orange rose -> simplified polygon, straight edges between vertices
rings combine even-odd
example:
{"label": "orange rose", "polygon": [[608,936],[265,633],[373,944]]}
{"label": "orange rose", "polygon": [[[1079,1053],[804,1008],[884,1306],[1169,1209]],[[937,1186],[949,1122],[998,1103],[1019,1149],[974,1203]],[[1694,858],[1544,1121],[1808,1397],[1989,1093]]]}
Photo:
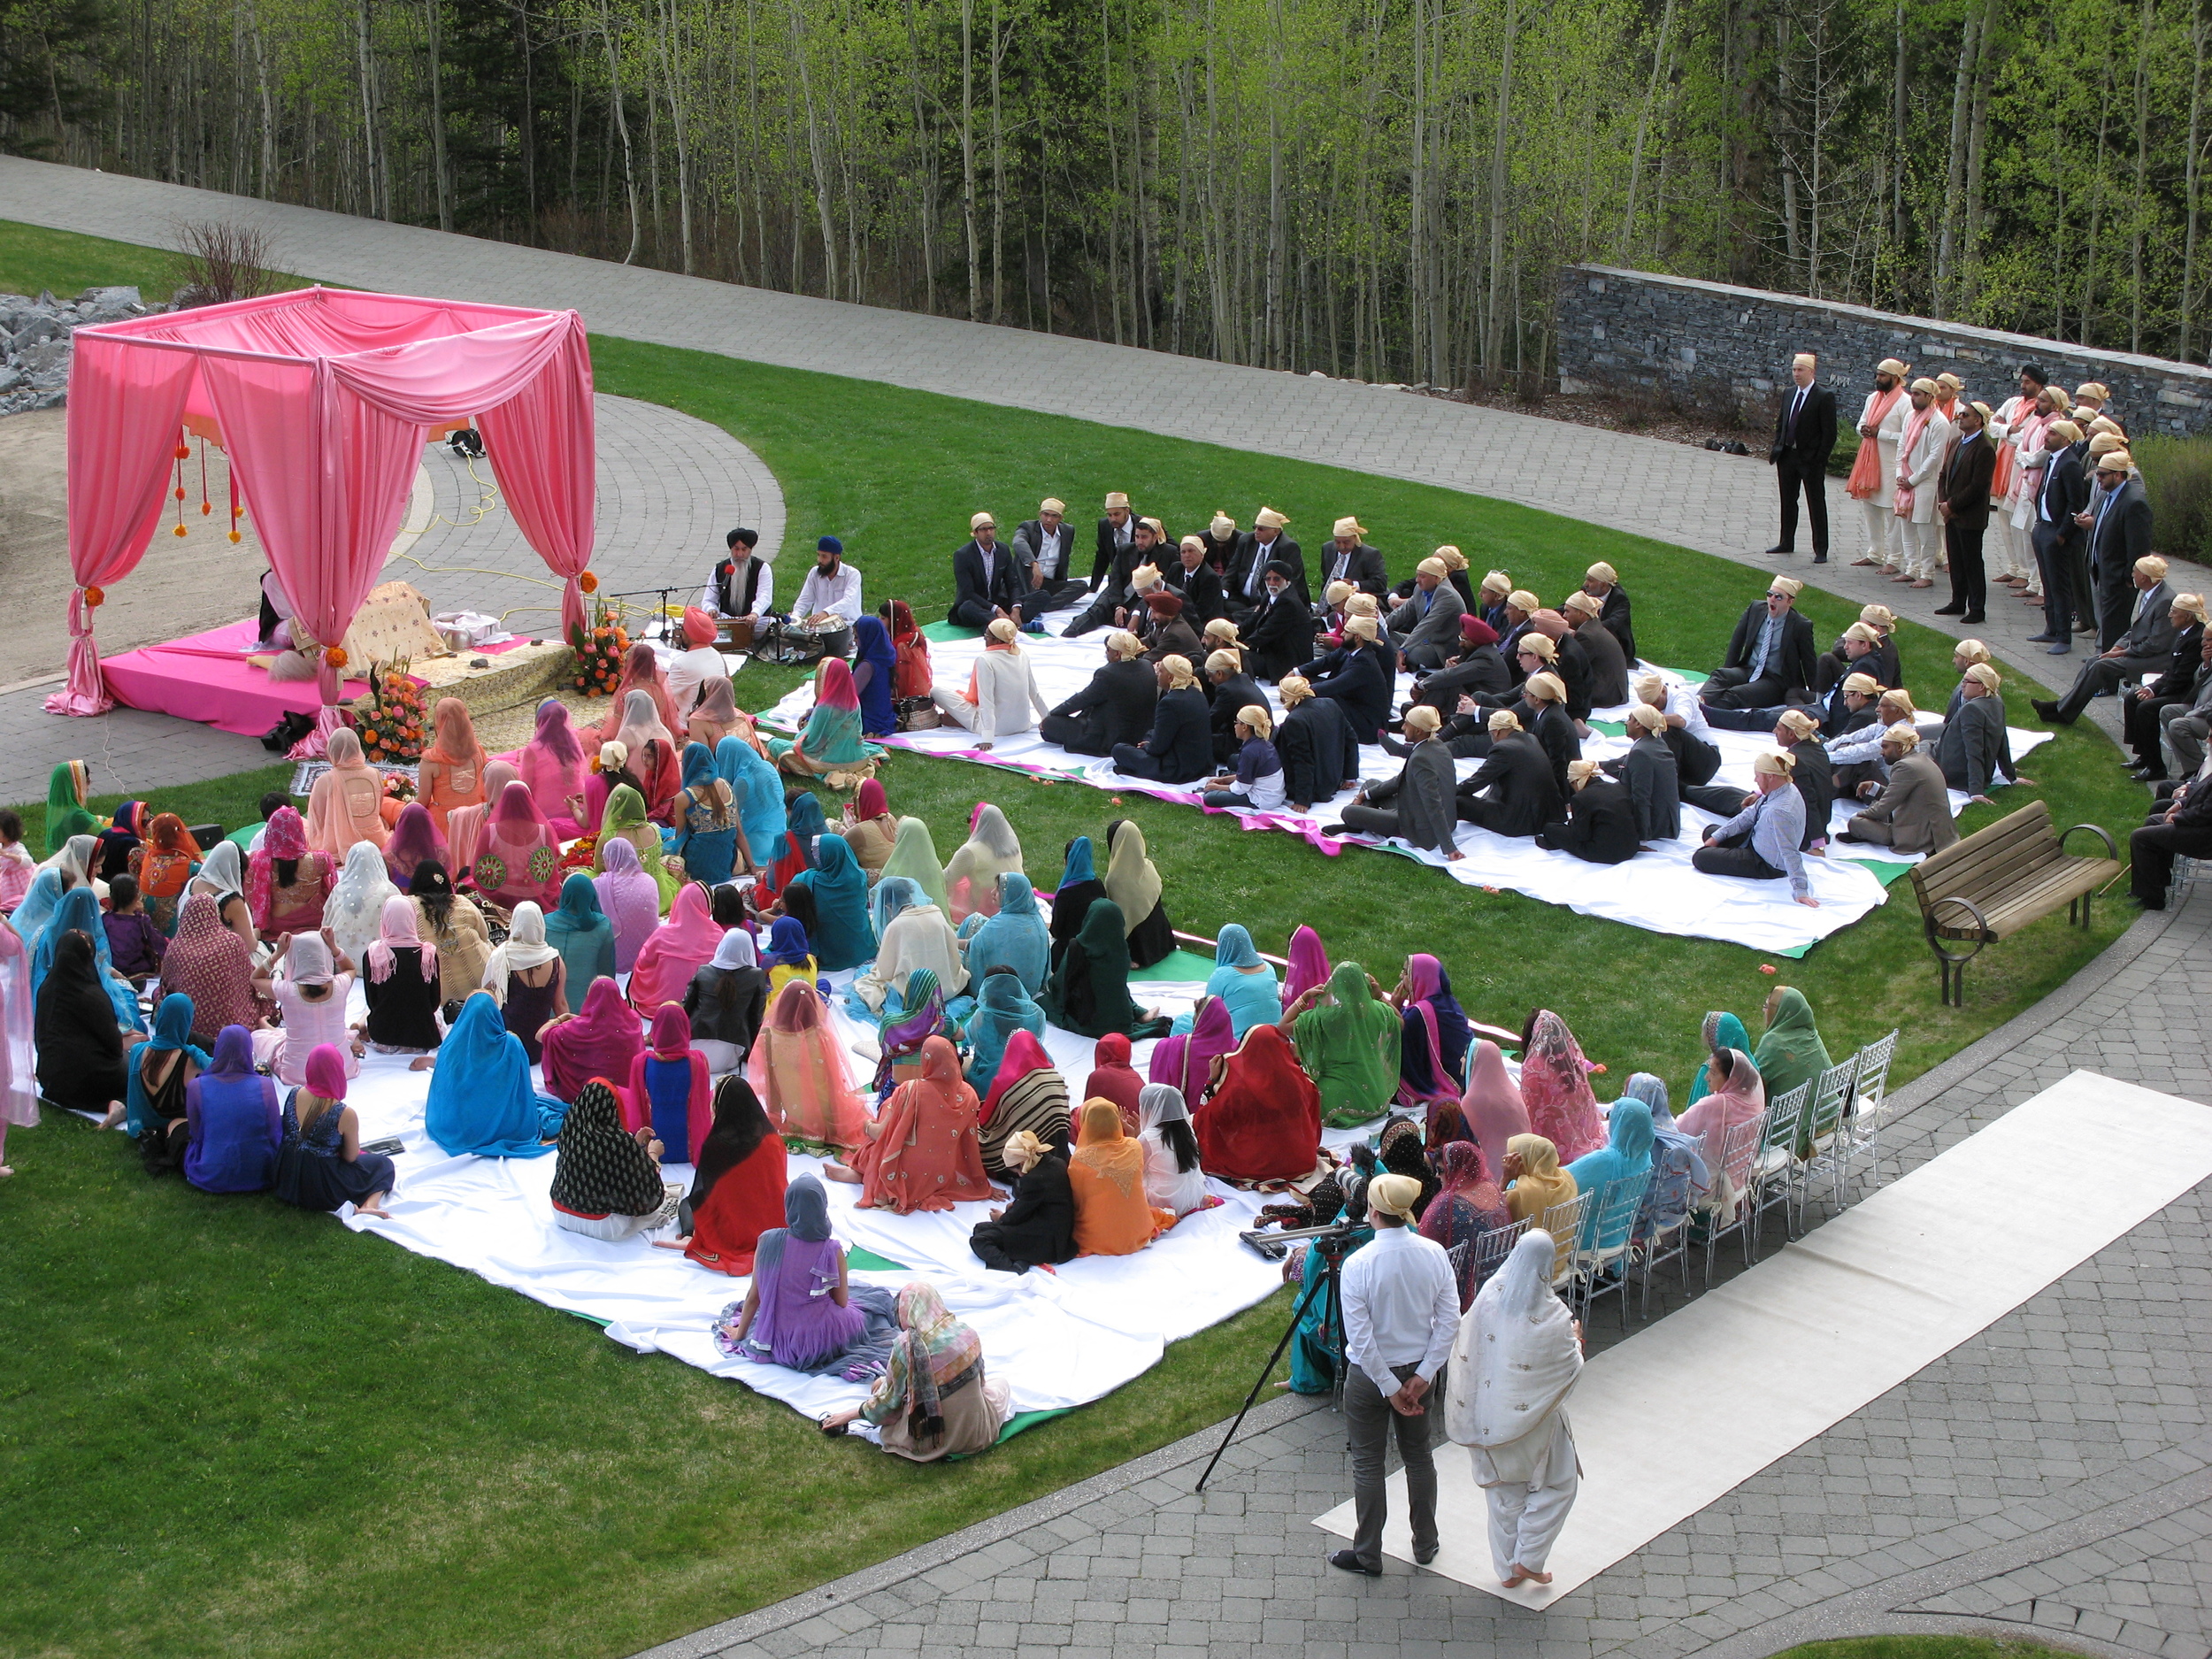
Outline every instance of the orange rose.
{"label": "orange rose", "polygon": [[578,584],[581,592],[588,595],[595,592],[599,585],[595,575],[588,569],[578,578]]}
{"label": "orange rose", "polygon": [[96,607],[104,602],[104,592],[99,586],[91,586],[85,588],[84,602],[87,606]]}
{"label": "orange rose", "polygon": [[326,649],[324,654],[324,659],[330,665],[336,669],[342,670],[349,661],[348,655],[342,647],[333,646]]}

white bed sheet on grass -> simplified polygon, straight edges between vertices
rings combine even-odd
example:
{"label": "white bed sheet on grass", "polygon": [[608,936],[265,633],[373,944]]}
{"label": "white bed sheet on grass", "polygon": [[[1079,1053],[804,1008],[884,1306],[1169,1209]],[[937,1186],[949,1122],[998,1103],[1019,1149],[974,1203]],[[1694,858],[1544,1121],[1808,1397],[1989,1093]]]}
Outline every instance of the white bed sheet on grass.
{"label": "white bed sheet on grass", "polygon": [[[981,1336],[992,1376],[1009,1382],[1018,1411],[1070,1408],[1102,1397],[1160,1362],[1166,1343],[1192,1335],[1263,1300],[1280,1282],[1279,1270],[1239,1240],[1267,1199],[1215,1180],[1209,1187],[1222,1204],[1191,1215],[1146,1249],[1128,1257],[1089,1257],[1018,1277],[987,1271],[966,1247],[970,1232],[992,1206],[979,1202],[907,1217],[856,1208],[857,1187],[826,1181],[833,1231],[841,1241],[905,1265],[903,1271],[856,1271],[856,1279],[893,1290],[916,1278],[926,1279]],[[643,1237],[604,1242],[554,1225],[549,1194],[556,1160],[449,1156],[426,1140],[422,1113],[432,1073],[408,1071],[408,1057],[367,1055],[349,1093],[366,1141],[403,1137],[390,1220],[372,1221],[342,1210],[346,1225],[454,1265],[544,1303],[604,1323],[608,1336],[641,1352],[660,1352],[817,1416],[858,1402],[864,1386],[726,1357],[715,1347],[710,1325],[726,1306],[743,1298],[749,1280],[712,1272]],[[1093,1065],[1093,1040],[1048,1026],[1045,1044],[1075,1094]],[[833,1024],[864,1085],[874,1064],[873,1031],[846,1016],[833,993]],[[1149,982],[1134,987],[1140,1000],[1173,1013],[1187,1010],[1202,987],[1195,984]],[[794,1153],[791,1176],[820,1170],[820,1160]],[[1329,1131],[1327,1143],[1341,1148],[1367,1131]],[[667,1164],[666,1179],[689,1185],[690,1165]],[[1152,1045],[1136,1044],[1135,1063],[1141,1072]],[[357,988],[353,1017],[365,1013]]]}
{"label": "white bed sheet on grass", "polygon": [[[1309,811],[1235,812],[1248,829],[1274,829],[1301,835],[1327,854],[1351,844],[1382,848],[1432,866],[1463,885],[1512,891],[1583,913],[1668,934],[1721,939],[1759,950],[1793,955],[1860,919],[1886,898],[1880,882],[1863,862],[1916,863],[1886,847],[1832,844],[1830,856],[1806,859],[1815,909],[1793,902],[1787,883],[1708,876],[1692,869],[1691,859],[1714,815],[1685,806],[1681,836],[1617,866],[1597,865],[1463,823],[1455,839],[1463,861],[1366,836],[1325,837],[1320,826],[1336,820],[1348,795]],[[972,734],[949,725],[887,740],[894,747],[1083,782],[1098,788],[1198,805],[1199,791],[1126,777],[1111,762],[1072,754],[1032,733],[996,740],[989,752],[978,751]],[[1064,611],[1046,618],[1047,634],[1022,637],[1046,703],[1056,704],[1080,689],[1103,660],[1103,631],[1070,641],[1057,636],[1075,613]],[[1752,757],[1772,743],[1770,734],[1714,731],[1724,761],[1717,781],[1752,789]],[[933,663],[940,686],[965,686],[983,641],[978,638],[931,641]],[[795,730],[812,706],[811,682],[797,687],[762,716],[772,724]],[[1378,745],[1361,750],[1363,778],[1394,777],[1402,764]],[[1602,760],[1626,752],[1628,740],[1594,730],[1582,747],[1585,757]],[[2048,739],[2049,733],[2012,730],[2009,740],[2016,758]],[[1618,721],[1626,715],[1624,707],[1594,711],[1594,719]],[[1842,829],[1855,806],[1839,803],[1832,828]],[[1952,792],[1953,812],[1963,810],[1967,796]],[[1399,698],[1410,695],[1410,679],[1400,676]],[[1465,778],[1479,763],[1463,760],[1457,770]],[[1675,671],[1647,665],[1674,681],[1685,678]],[[1279,714],[1279,700],[1270,688],[1269,703]]]}

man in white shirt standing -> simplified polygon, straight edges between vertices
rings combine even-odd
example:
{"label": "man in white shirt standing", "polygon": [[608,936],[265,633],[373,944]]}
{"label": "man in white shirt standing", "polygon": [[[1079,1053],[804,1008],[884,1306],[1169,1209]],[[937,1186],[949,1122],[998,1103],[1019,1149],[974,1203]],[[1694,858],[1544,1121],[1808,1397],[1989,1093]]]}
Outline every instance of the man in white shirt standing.
{"label": "man in white shirt standing", "polygon": [[862,615],[862,573],[843,562],[841,539],[826,534],[818,538],[815,569],[808,574],[798,593],[792,614],[813,627],[833,626],[840,620],[849,628]]}
{"label": "man in white shirt standing", "polygon": [[1904,562],[1906,531],[1893,511],[1899,445],[1912,409],[1904,384],[1909,366],[1893,357],[1878,365],[1874,391],[1869,394],[1857,427],[1866,465],[1855,462],[1847,488],[1862,503],[1867,528],[1867,552],[1854,564],[1893,572]]}
{"label": "man in white shirt standing", "polygon": [[1353,1545],[1327,1557],[1333,1567],[1375,1577],[1382,1571],[1381,1541],[1386,1517],[1385,1460],[1387,1438],[1394,1431],[1406,1479],[1415,1560],[1425,1565],[1437,1554],[1436,1477],[1430,1442],[1437,1414],[1427,1410],[1428,1402],[1443,1398],[1437,1383],[1458,1329],[1458,1295],[1448,1257],[1442,1247],[1414,1232],[1410,1222],[1421,1184],[1411,1177],[1382,1173],[1367,1187],[1368,1219],[1374,1229],[1373,1241],[1345,1260],[1340,1282],[1345,1325],[1347,1376],[1344,1408],[1354,1473],[1356,1529]]}

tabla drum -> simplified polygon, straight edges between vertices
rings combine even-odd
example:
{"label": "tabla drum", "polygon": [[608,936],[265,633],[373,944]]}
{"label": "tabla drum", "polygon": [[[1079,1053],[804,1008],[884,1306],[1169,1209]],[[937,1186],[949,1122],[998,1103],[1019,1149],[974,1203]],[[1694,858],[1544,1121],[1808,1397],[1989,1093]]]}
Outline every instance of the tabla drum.
{"label": "tabla drum", "polygon": [[820,630],[818,635],[820,644],[819,656],[850,658],[854,651],[854,632],[851,625],[841,622]]}

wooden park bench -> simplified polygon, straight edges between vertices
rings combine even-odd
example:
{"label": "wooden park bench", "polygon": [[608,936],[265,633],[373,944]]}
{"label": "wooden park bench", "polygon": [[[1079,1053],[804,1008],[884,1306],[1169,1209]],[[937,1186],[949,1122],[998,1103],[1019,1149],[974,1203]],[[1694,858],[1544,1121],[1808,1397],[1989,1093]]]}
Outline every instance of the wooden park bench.
{"label": "wooden park bench", "polygon": [[[1923,860],[1909,871],[1928,941],[1939,959],[1943,1002],[1962,1007],[1964,965],[1985,947],[2066,906],[2070,918],[2085,929],[2090,925],[2091,896],[2121,870],[2113,838],[2099,825],[2078,824],[2060,833],[2054,831],[2047,803],[2039,800]],[[2107,857],[2069,856],[2062,848],[2068,836],[2085,829],[2104,842]]]}

